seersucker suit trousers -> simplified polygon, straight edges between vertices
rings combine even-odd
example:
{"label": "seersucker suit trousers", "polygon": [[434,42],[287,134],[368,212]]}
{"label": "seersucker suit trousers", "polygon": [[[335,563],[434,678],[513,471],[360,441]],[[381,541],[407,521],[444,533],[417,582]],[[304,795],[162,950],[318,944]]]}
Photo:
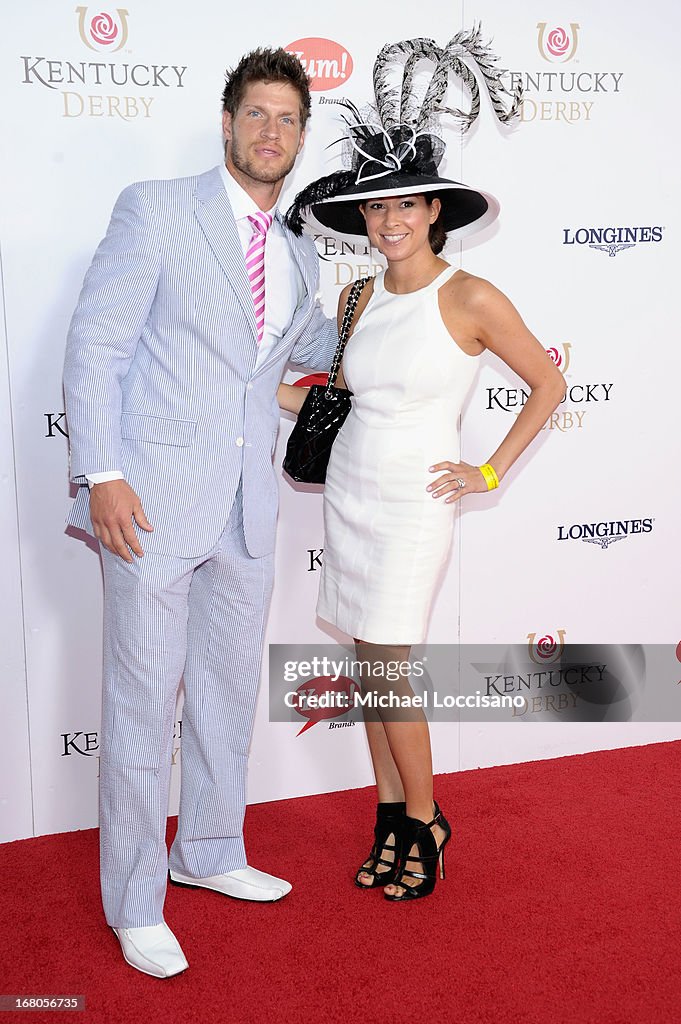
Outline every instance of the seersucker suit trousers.
{"label": "seersucker suit trousers", "polygon": [[[102,548],[105,589],[104,655],[100,799],[102,897],[107,921],[113,928],[155,925],[162,921],[168,866],[193,877],[206,877],[246,866],[242,829],[245,809],[247,760],[261,664],[263,639],[273,580],[273,555],[250,557],[244,541],[240,484],[226,527],[213,551],[197,559],[148,552],[130,564]],[[177,692],[183,675],[185,692],[181,743],[182,775],[178,830],[168,858],[165,840]]]}

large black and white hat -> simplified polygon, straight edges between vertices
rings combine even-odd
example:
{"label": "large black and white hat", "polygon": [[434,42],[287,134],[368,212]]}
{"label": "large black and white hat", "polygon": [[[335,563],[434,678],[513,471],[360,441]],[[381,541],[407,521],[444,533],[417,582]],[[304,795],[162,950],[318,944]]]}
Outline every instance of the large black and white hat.
{"label": "large black and white hat", "polygon": [[[348,100],[341,100],[347,131],[344,142],[350,168],[319,179],[298,193],[285,221],[296,234],[302,233],[304,221],[310,214],[324,227],[341,234],[366,236],[365,223],[359,205],[373,198],[430,193],[437,194],[442,206],[441,221],[450,238],[462,238],[488,226],[499,214],[499,203],[490,193],[439,175],[438,169],[446,147],[433,128],[441,114],[451,114],[465,133],[480,113],[480,92],[476,76],[465,61],[469,60],[482,73],[496,117],[504,125],[517,116],[521,95],[519,89],[511,95],[501,79],[502,72],[494,66],[497,59],[482,41],[480,26],[468,34],[460,32],[442,50],[430,39],[412,39],[383,47],[374,64],[375,104],[361,112]],[[472,97],[469,112],[441,105],[452,74],[463,80]],[[418,95],[413,83],[424,62],[429,68],[428,86]],[[397,86],[393,80],[396,65],[400,75]],[[512,100],[507,109],[504,96]]]}
{"label": "large black and white hat", "polygon": [[352,183],[339,189],[336,194],[311,205],[311,212],[320,224],[340,234],[366,235],[365,223],[359,205],[372,199],[430,193],[436,194],[441,203],[441,223],[450,237],[464,237],[490,224],[499,214],[499,202],[490,194],[438,175],[436,154],[440,140],[428,134],[417,135],[413,129],[400,125],[388,133],[378,132],[362,140],[361,151],[364,158]]}

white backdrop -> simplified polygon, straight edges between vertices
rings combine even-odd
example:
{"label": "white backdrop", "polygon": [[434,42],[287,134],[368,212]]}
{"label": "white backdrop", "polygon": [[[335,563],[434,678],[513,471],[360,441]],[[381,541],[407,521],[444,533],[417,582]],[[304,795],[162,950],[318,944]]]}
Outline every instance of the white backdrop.
{"label": "white backdrop", "polygon": [[[680,372],[676,282],[679,254],[675,47],[681,15],[672,0],[597,2],[542,0],[513,6],[497,0],[405,2],[371,7],[356,0],[311,12],[302,0],[260,5],[256,28],[234,19],[227,4],[204,0],[191,5],[139,0],[127,8],[78,7],[54,0],[26,0],[6,14],[2,41],[3,135],[6,147],[0,217],[6,343],[0,356],[0,505],[3,738],[0,747],[0,840],[93,826],[96,822],[101,644],[101,575],[96,551],[63,532],[69,494],[61,373],[65,335],[83,276],[120,190],[132,180],[198,173],[221,160],[220,98],[223,70],[256,45],[282,45],[299,51],[319,78],[306,146],[284,194],[284,204],[307,181],[339,166],[326,146],[341,134],[336,107],[323,101],[341,95],[361,103],[369,98],[373,59],[384,43],[421,34],[443,43],[480,19],[503,64],[526,84],[523,120],[512,132],[499,130],[486,103],[478,123],[462,144],[451,134],[445,173],[493,192],[502,200],[502,219],[478,237],[446,251],[451,262],[490,279],[508,294],[565,372],[569,398],[496,493],[468,498],[461,508],[451,563],[433,612],[431,641],[527,643],[528,634],[573,642],[678,642],[678,444],[676,386]],[[368,784],[371,777],[361,729],[318,725],[297,737],[298,726],[268,723],[265,673],[252,747],[249,799],[259,801]],[[433,728],[436,770],[447,771],[680,737],[679,724],[534,724],[519,721],[503,725],[438,725]],[[329,641],[314,615],[317,581],[314,558],[323,545],[320,494],[296,490],[282,477],[276,577],[268,640],[279,643]],[[521,382],[486,356],[461,426],[466,461],[485,462],[517,412]],[[365,252],[319,237],[324,303],[334,312],[340,287],[375,263]],[[644,520],[646,528],[608,546],[580,541],[581,524]],[[279,466],[291,422],[284,417],[276,457]],[[601,249],[592,230],[605,228],[630,229],[606,235]],[[172,809],[176,806],[180,762],[179,729]]]}

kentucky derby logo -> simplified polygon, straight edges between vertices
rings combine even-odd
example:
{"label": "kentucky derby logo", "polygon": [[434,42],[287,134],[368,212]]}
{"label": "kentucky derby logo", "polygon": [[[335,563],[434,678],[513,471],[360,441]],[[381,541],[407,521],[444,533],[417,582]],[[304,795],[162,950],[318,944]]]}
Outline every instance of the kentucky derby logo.
{"label": "kentucky derby logo", "polygon": [[117,9],[114,16],[106,11],[90,16],[86,7],[79,7],[75,9],[79,17],[79,33],[82,40],[91,50],[100,51],[116,52],[124,46],[128,37],[127,17],[129,12],[125,9]]}
{"label": "kentucky derby logo", "polygon": [[565,63],[573,58],[577,49],[579,25],[578,23],[570,23],[570,31],[558,26],[547,31],[547,23],[543,22],[537,24],[538,32],[538,48],[541,56],[547,61],[557,63]]}
{"label": "kentucky derby logo", "polygon": [[536,633],[527,634],[529,654],[534,664],[545,665],[556,661],[560,658],[564,645],[565,630],[560,629],[556,631],[557,640],[551,635],[547,634],[536,641]]}
{"label": "kentucky derby logo", "polygon": [[[609,408],[609,404],[612,400],[612,390],[615,385],[611,382],[582,382],[573,380],[574,369],[568,375],[568,367],[572,367],[572,343],[564,342],[545,349],[547,355],[566,378],[567,385],[564,396],[542,429],[563,433],[574,430],[580,430],[591,421],[592,416],[601,416],[600,410]],[[518,416],[530,397],[529,388],[501,386],[486,387],[486,401],[485,410],[490,411],[501,411]]]}
{"label": "kentucky derby logo", "polygon": [[568,368],[570,360],[570,355],[571,343],[563,343],[560,347],[554,346],[546,349],[547,354],[551,360],[564,375]]}

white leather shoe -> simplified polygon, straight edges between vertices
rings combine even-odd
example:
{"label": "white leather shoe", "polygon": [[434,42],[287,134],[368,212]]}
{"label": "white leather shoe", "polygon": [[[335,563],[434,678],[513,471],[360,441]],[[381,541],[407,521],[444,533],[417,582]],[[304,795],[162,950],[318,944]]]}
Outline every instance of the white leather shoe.
{"label": "white leather shoe", "polygon": [[113,928],[122,948],[124,958],[129,965],[146,974],[160,978],[167,978],[182,972],[189,966],[180,946],[171,929],[164,922],[158,925],[130,928]]}
{"label": "white leather shoe", "polygon": [[248,866],[246,868],[215,876],[204,878],[192,878],[171,869],[169,873],[171,882],[180,885],[207,888],[235,898],[256,901],[277,901],[290,892],[292,888],[291,883]]}

